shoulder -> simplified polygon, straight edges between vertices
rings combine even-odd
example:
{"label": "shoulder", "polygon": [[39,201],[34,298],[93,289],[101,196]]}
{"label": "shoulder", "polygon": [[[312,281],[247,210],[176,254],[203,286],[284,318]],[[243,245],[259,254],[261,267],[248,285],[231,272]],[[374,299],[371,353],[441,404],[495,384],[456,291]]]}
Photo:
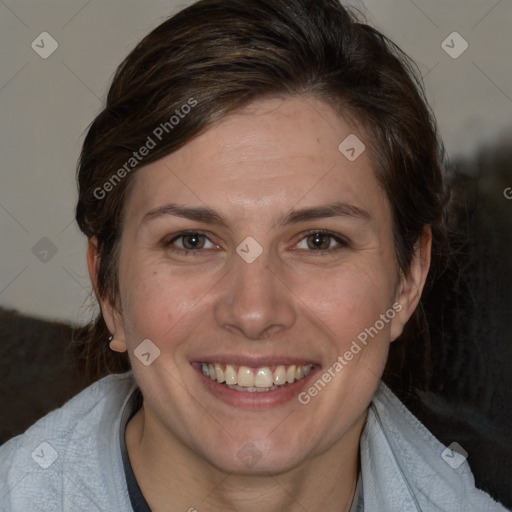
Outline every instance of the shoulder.
{"label": "shoulder", "polygon": [[361,455],[365,504],[371,508],[375,500],[375,510],[390,510],[401,506],[405,510],[428,512],[429,511],[465,512],[469,510],[478,510],[482,512],[499,512],[507,510],[484,492],[477,489],[463,448],[456,445],[444,446],[404,405],[382,381],[375,394],[370,407],[366,424],[361,440]]}
{"label": "shoulder", "polygon": [[[132,372],[117,375],[110,375],[92,384],[62,406],[43,417],[23,434],[12,439],[0,447],[0,504],[11,504],[6,510],[95,510],[102,503],[112,498],[108,485],[113,483],[118,490],[120,483],[111,481],[123,477],[119,451],[119,423],[123,406],[136,386]],[[69,508],[63,507],[64,496],[69,501]]]}

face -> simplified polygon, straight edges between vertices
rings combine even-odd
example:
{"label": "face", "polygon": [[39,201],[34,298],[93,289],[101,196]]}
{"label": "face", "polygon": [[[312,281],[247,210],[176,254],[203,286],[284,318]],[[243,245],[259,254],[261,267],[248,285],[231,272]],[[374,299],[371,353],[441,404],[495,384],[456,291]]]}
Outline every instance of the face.
{"label": "face", "polygon": [[120,249],[118,313],[105,304],[101,305],[110,330],[129,352],[135,376],[143,394],[146,429],[225,471],[252,474],[287,471],[340,446],[353,432],[359,435],[367,408],[383,371],[390,341],[397,337],[416,304],[421,279],[400,280],[394,251],[390,205],[373,172],[368,150],[351,162],[337,147],[352,133],[364,142],[365,135],[316,98],[262,100],[223,120],[178,151],[137,171],[127,204]]}

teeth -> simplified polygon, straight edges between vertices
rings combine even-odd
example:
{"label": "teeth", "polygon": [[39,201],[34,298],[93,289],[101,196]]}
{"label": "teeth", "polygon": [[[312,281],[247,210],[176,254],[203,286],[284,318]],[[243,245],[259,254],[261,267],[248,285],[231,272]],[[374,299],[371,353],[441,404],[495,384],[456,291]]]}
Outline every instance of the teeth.
{"label": "teeth", "polygon": [[245,366],[239,366],[238,368],[234,365],[223,365],[216,363],[202,363],[202,370],[204,375],[220,383],[224,383],[230,388],[243,391],[269,391],[277,389],[286,384],[290,384],[303,378],[311,372],[313,365],[311,364],[303,366],[291,365],[287,366],[281,365],[276,366],[274,370],[267,366],[255,369]]}
{"label": "teeth", "polygon": [[273,384],[274,379],[274,375],[268,367],[264,367],[257,370],[254,380],[254,386],[262,388],[271,387]]}
{"label": "teeth", "polygon": [[226,368],[224,372],[226,384],[231,385],[236,385],[237,383],[237,374],[233,366],[231,365],[226,365]]}
{"label": "teeth", "polygon": [[238,371],[237,380],[237,384],[242,387],[253,387],[255,378],[254,379],[254,374],[251,368],[244,366],[240,366]]}
{"label": "teeth", "polygon": [[287,381],[286,376],[286,369],[283,365],[279,365],[274,372],[274,384],[277,385],[282,385],[286,384]]}
{"label": "teeth", "polygon": [[239,391],[250,392],[264,392],[271,391],[279,389],[278,386],[264,387],[243,387],[236,385],[233,386],[229,385],[228,387],[235,390]]}
{"label": "teeth", "polygon": [[293,383],[295,379],[296,367],[295,365],[292,365],[288,367],[286,374],[286,379],[288,383]]}
{"label": "teeth", "polygon": [[214,367],[215,367],[216,379],[219,383],[221,383],[225,382],[225,376],[223,371],[220,365],[219,364],[215,364]]}

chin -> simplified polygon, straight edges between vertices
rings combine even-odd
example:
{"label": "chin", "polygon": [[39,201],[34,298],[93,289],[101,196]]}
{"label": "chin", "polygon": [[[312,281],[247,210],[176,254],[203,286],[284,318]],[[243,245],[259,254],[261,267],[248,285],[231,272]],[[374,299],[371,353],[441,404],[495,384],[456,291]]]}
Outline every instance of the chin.
{"label": "chin", "polygon": [[267,476],[283,474],[297,467],[303,461],[295,455],[289,453],[263,452],[256,447],[253,443],[248,443],[236,453],[224,454],[213,454],[209,461],[212,465],[222,472],[244,476]]}
{"label": "chin", "polygon": [[254,476],[275,475],[285,473],[300,465],[306,456],[303,443],[300,452],[297,451],[297,442],[291,442],[288,437],[288,444],[282,438],[271,442],[262,436],[259,440],[251,441],[249,436],[244,436],[244,440],[236,441],[232,438],[226,442],[217,444],[213,449],[207,447],[201,455],[213,466],[222,472],[240,475]]}

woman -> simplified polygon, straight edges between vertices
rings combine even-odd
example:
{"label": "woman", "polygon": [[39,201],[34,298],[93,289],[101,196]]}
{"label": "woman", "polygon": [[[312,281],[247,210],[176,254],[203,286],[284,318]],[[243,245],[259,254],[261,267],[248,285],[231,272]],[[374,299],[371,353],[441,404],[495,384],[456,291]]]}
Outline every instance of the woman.
{"label": "woman", "polygon": [[433,118],[408,60],[388,39],[347,12],[336,0],[201,0],[168,20],[146,37],[118,68],[103,111],[94,121],[85,140],[78,172],[77,222],[88,239],[87,266],[102,311],[83,342],[89,369],[106,376],[1,448],[2,503],[9,510],[184,510],[428,511],[499,511],[505,509],[476,487],[462,449],[443,447],[407,410],[381,381],[391,341],[399,343],[405,324],[414,320],[422,291],[444,252],[446,193],[442,176],[442,151]]}

